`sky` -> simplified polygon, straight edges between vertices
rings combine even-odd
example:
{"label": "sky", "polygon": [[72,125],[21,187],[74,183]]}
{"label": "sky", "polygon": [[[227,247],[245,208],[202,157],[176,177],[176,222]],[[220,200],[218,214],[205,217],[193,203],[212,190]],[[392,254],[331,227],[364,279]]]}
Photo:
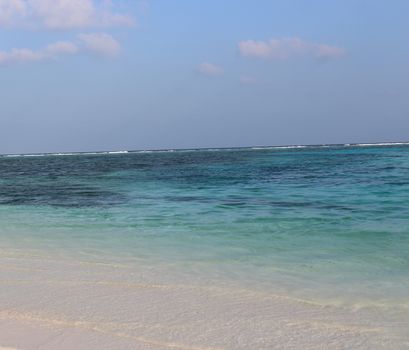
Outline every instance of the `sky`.
{"label": "sky", "polygon": [[18,153],[251,146],[365,142],[409,141],[409,0],[217,0],[0,0],[0,153]]}

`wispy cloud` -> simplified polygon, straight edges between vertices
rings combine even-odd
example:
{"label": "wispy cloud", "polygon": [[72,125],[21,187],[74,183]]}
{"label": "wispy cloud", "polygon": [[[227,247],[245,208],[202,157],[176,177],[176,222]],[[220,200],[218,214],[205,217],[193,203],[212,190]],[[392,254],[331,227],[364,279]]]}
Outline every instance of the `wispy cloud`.
{"label": "wispy cloud", "polygon": [[78,40],[72,41],[58,41],[39,49],[35,50],[28,48],[14,48],[8,51],[0,51],[0,65],[9,64],[46,61],[56,59],[62,56],[86,53],[92,53],[98,56],[105,57],[114,57],[120,53],[121,46],[111,35],[104,33],[93,33],[89,34],[82,34],[78,36]]}
{"label": "wispy cloud", "polygon": [[15,21],[21,17],[25,17],[27,8],[26,7],[27,3],[23,0],[0,0],[0,25],[5,26],[11,25]]}
{"label": "wispy cloud", "polygon": [[219,76],[223,74],[224,72],[223,68],[217,65],[210,63],[206,62],[199,64],[198,70],[201,74],[209,76]]}
{"label": "wispy cloud", "polygon": [[118,41],[108,34],[104,33],[93,33],[89,34],[83,34],[79,35],[79,39],[81,40],[84,45],[86,50],[90,52],[101,56],[112,57],[117,56],[120,52],[121,47]]}
{"label": "wispy cloud", "polygon": [[325,44],[320,44],[308,42],[298,38],[273,38],[267,41],[259,41],[249,40],[238,42],[238,48],[241,56],[260,59],[285,60],[297,56],[311,56],[321,60],[326,60],[339,58],[345,55],[346,51],[344,48]]}
{"label": "wispy cloud", "polygon": [[78,53],[79,49],[77,45],[71,42],[67,41],[59,41],[49,45],[45,48],[45,52],[51,55],[68,54],[73,54]]}
{"label": "wispy cloud", "polygon": [[115,12],[115,7],[112,1],[102,0],[0,0],[0,25],[5,26],[28,26],[41,27],[47,29],[73,29],[95,27],[130,26],[134,24],[135,20],[131,15]]}
{"label": "wispy cloud", "polygon": [[0,51],[0,64],[24,63],[27,62],[37,62],[52,59],[62,55],[73,54],[78,53],[78,47],[74,44],[70,42],[66,42],[60,41],[61,42],[56,42],[38,50],[34,50],[26,48],[14,48],[7,52]]}
{"label": "wispy cloud", "polygon": [[257,79],[255,77],[248,75],[241,75],[240,78],[240,83],[244,84],[245,85],[251,85],[257,83]]}

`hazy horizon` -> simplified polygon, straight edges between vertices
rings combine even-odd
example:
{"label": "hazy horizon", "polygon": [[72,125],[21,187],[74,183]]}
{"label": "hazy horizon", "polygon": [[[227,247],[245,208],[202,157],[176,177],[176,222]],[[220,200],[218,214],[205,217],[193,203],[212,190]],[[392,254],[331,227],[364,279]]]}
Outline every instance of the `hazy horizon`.
{"label": "hazy horizon", "polygon": [[117,153],[150,152],[173,151],[183,151],[206,150],[252,149],[275,148],[291,148],[304,147],[347,146],[372,146],[405,145],[409,145],[409,141],[381,141],[379,142],[361,142],[339,143],[329,143],[319,144],[315,143],[309,144],[287,144],[265,145],[246,145],[242,146],[204,147],[174,148],[167,148],[123,149],[103,149],[95,150],[97,149],[81,150],[77,151],[69,150],[38,152],[8,153],[0,153],[0,156],[15,155],[35,155],[48,154],[52,155],[65,154],[80,154],[84,153],[87,154],[108,153],[113,154]]}
{"label": "hazy horizon", "polygon": [[10,154],[107,150],[175,149],[289,145],[398,142],[407,139],[409,102],[409,46],[404,44],[409,38],[409,22],[404,18],[409,9],[409,3],[402,0],[370,2],[366,0],[331,1],[317,0],[307,3],[300,0],[261,0],[257,2],[228,0],[222,3],[212,0],[205,3],[153,1],[107,0],[1,0],[0,5],[0,85],[2,90],[0,121],[0,154]]}

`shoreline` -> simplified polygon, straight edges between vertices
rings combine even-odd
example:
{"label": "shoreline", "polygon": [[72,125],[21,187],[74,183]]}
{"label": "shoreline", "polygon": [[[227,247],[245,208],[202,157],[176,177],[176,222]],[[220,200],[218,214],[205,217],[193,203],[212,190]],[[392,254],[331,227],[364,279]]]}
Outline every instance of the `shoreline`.
{"label": "shoreline", "polygon": [[0,346],[19,350],[42,349],[87,349],[91,348],[108,349],[244,349],[255,348],[262,349],[295,348],[314,349],[324,346],[329,349],[339,349],[347,347],[359,349],[402,349],[409,344],[409,339],[404,333],[404,315],[401,321],[402,332],[395,332],[399,325],[395,315],[395,322],[378,311],[370,312],[366,309],[352,311],[346,308],[319,304],[264,292],[216,284],[182,284],[157,281],[158,276],[149,272],[149,268],[140,269],[124,265],[59,259],[48,256],[45,251],[43,257],[30,257],[30,252],[20,251],[21,255],[9,256],[0,251],[0,271],[2,291],[0,317]]}
{"label": "shoreline", "polygon": [[409,324],[408,231],[409,185],[404,173],[408,168],[408,146],[395,147],[302,149],[294,151],[255,150],[240,152],[208,152],[111,156],[2,159],[0,263],[0,346],[21,350],[42,349],[145,349],[149,348],[214,349],[404,349],[409,347],[407,329]]}

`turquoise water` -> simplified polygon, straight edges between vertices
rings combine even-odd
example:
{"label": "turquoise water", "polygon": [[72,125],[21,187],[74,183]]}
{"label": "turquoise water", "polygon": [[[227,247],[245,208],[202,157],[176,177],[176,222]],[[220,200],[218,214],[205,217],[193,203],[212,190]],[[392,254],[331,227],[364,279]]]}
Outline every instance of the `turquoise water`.
{"label": "turquoise water", "polygon": [[0,157],[0,244],[4,247],[30,248],[105,260],[126,260],[149,265],[171,267],[188,275],[228,280],[257,288],[271,288],[307,298],[357,304],[373,303],[409,307],[409,145],[388,145],[384,146],[328,146],[281,148],[175,151],[171,152],[134,152],[111,154],[85,154]]}

